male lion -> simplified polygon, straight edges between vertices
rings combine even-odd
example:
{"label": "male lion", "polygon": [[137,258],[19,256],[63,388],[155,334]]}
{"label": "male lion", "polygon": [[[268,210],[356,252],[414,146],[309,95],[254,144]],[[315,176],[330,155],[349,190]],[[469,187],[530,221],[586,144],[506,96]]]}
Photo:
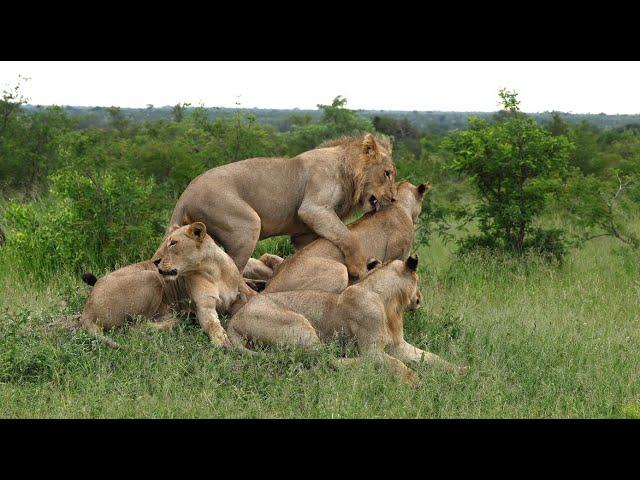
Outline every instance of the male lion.
{"label": "male lion", "polygon": [[342,251],[349,274],[358,279],[366,273],[365,260],[353,236],[341,221],[351,215],[359,208],[366,211],[377,210],[391,201],[395,195],[394,181],[396,173],[391,157],[391,145],[386,137],[375,139],[370,133],[363,136],[349,137],[322,144],[319,148],[302,153],[292,158],[253,158],[216,167],[195,178],[180,196],[172,214],[171,223],[181,225],[195,221],[203,222],[214,239],[223,246],[242,272],[258,241],[276,235],[290,235],[295,248],[300,248],[318,236],[328,239]]}
{"label": "male lion", "polygon": [[[270,345],[277,344],[294,345],[312,351],[322,342],[338,337],[344,337],[355,341],[361,354],[382,362],[403,380],[413,384],[417,381],[415,373],[405,365],[404,361],[424,361],[429,364],[438,364],[459,373],[464,373],[466,369],[452,365],[434,354],[422,350],[405,341],[403,333],[403,309],[417,307],[420,297],[417,272],[418,258],[414,254],[405,261],[395,260],[381,267],[376,268],[357,284],[348,287],[341,294],[318,291],[305,291],[265,293],[252,297],[231,319],[226,330],[232,344],[242,351],[255,353],[247,348],[247,341]],[[347,359],[344,363],[354,363],[355,359]]]}
{"label": "male lion", "polygon": [[[414,225],[421,212],[423,197],[431,187],[429,183],[421,184],[417,187],[406,181],[396,183],[397,192],[395,201],[381,211],[368,213],[358,220],[347,226],[366,258],[379,260],[385,263],[391,260],[407,258],[414,238]],[[325,239],[317,239],[284,261],[267,284],[264,293],[299,290],[318,290],[338,293],[348,286],[349,280],[342,252],[333,244]]]}
{"label": "male lion", "polygon": [[88,330],[96,334],[111,346],[117,347],[116,343],[103,336],[102,330],[122,326],[129,317],[142,316],[154,321],[148,324],[163,329],[172,327],[177,321],[172,311],[173,306],[190,310],[193,301],[199,323],[214,345],[229,346],[229,341],[218,319],[218,312],[227,314],[239,297],[245,302],[242,278],[234,262],[207,234],[205,225],[199,221],[186,226],[173,227],[154,256],[155,260],[142,262],[127,266],[110,273],[98,280],[91,274],[83,274],[83,280],[94,287],[85,305],[81,318],[81,324]]}

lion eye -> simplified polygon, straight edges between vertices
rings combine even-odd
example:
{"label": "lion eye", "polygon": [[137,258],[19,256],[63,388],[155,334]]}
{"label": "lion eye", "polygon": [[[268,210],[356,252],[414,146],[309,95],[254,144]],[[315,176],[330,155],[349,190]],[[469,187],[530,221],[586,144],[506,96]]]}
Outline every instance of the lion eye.
{"label": "lion eye", "polygon": [[178,242],[174,240],[172,240],[169,244],[170,247],[176,245]]}
{"label": "lion eye", "polygon": [[385,171],[385,176],[390,179],[391,177],[392,172],[390,170],[386,170],[388,171]]}

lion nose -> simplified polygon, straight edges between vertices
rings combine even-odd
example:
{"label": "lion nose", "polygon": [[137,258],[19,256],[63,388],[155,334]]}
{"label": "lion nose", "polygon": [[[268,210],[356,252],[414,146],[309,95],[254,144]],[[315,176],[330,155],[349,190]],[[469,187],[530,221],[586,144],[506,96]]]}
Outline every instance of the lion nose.
{"label": "lion nose", "polygon": [[155,260],[154,259],[152,263],[156,266],[160,266],[159,265],[161,261],[161,258],[159,258]]}

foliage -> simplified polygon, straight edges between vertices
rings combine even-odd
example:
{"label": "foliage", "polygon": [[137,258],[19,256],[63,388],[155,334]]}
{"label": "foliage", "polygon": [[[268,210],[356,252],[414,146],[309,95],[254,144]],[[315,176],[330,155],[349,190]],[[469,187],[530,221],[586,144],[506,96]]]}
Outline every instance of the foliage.
{"label": "foliage", "polygon": [[383,133],[395,139],[400,140],[408,138],[419,138],[420,134],[418,130],[406,117],[399,119],[389,116],[383,116],[377,115],[373,117],[372,122],[374,127],[378,132]]}
{"label": "foliage", "polygon": [[596,176],[592,174],[587,176],[574,176],[568,186],[567,193],[564,197],[564,206],[572,219],[581,229],[580,240],[584,241],[606,236],[611,236],[634,248],[640,248],[640,235],[631,226],[637,213],[640,202],[640,175],[633,173],[623,174],[617,169],[610,169],[606,176]]}
{"label": "foliage", "polygon": [[292,156],[314,148],[323,141],[345,135],[375,131],[371,121],[362,117],[355,111],[346,108],[347,99],[337,96],[330,105],[319,104],[318,107],[322,113],[319,123],[311,122],[294,124],[292,130],[286,135],[285,139],[287,146],[286,153]]}
{"label": "foliage", "polygon": [[154,181],[137,178],[126,171],[116,170],[105,172],[80,172],[72,168],[63,168],[51,177],[51,197],[47,202],[35,201],[28,203],[10,202],[5,209],[5,221],[11,233],[6,248],[13,250],[24,268],[43,280],[54,274],[62,267],[78,272],[89,269],[97,269],[101,271],[148,258],[154,252],[164,228],[163,218],[159,213]]}
{"label": "foliage", "polygon": [[467,176],[477,192],[479,201],[468,217],[479,222],[480,235],[475,238],[464,240],[461,245],[467,247],[479,245],[522,253],[531,246],[554,245],[552,250],[559,252],[555,245],[561,236],[552,233],[545,234],[532,224],[543,213],[549,197],[560,190],[562,176],[567,172],[567,161],[571,146],[570,142],[563,136],[554,137],[531,118],[524,116],[519,110],[517,94],[501,89],[500,94],[506,113],[501,120],[492,123],[476,118],[470,119],[470,130],[451,133],[444,144],[454,155],[449,168],[453,171]]}
{"label": "foliage", "polygon": [[33,195],[46,188],[46,176],[59,166],[58,147],[63,135],[73,127],[75,121],[67,116],[60,107],[53,106],[45,108],[39,108],[27,115],[20,106],[28,100],[21,93],[20,81],[13,89],[4,91],[0,103],[0,188],[19,189]]}

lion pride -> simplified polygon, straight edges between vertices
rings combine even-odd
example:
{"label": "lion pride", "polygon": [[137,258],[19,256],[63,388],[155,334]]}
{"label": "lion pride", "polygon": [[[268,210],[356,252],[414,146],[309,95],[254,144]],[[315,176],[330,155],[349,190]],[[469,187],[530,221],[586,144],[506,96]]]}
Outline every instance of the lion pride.
{"label": "lion pride", "polygon": [[391,144],[386,137],[375,138],[370,133],[326,142],[315,149],[290,158],[252,158],[216,167],[195,178],[181,195],[173,211],[170,224],[184,225],[197,221],[204,223],[209,234],[221,245],[234,261],[239,271],[243,271],[259,240],[278,235],[290,235],[295,248],[300,248],[320,236],[334,243],[343,253],[349,274],[354,278],[362,278],[366,273],[366,262],[358,243],[342,221],[360,209],[366,211],[377,210],[394,200],[396,169],[391,160]]}

